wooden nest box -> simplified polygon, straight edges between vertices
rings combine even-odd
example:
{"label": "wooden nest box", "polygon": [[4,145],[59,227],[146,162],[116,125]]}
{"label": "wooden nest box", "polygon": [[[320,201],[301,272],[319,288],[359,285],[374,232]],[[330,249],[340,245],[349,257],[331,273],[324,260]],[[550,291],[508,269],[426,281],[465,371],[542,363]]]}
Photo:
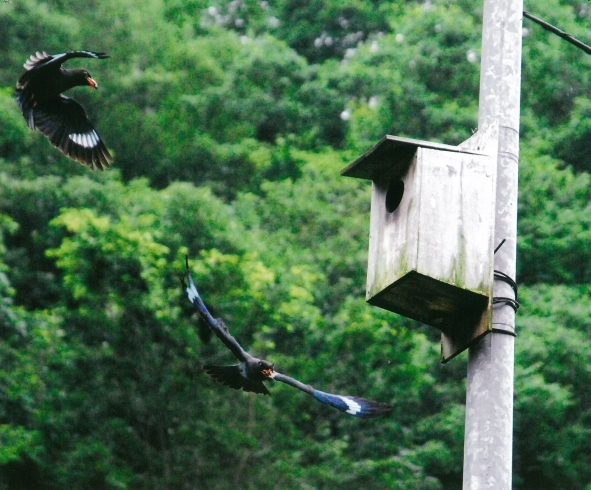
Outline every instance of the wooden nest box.
{"label": "wooden nest box", "polygon": [[[366,299],[371,304],[398,313],[439,329],[442,333],[442,361],[446,362],[467,347],[470,342],[491,330],[491,308],[493,280],[493,252],[497,127],[483,134],[478,133],[459,147],[387,135],[363,156],[342,170],[341,175],[371,180],[373,184],[371,203],[369,250]],[[493,148],[494,155],[486,154],[485,148]]]}

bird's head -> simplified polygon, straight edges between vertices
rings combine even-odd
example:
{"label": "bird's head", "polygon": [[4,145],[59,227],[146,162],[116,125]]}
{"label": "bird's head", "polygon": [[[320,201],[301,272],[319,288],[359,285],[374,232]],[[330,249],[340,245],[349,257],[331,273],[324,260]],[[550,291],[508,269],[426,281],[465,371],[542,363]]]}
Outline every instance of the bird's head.
{"label": "bird's head", "polygon": [[75,82],[76,82],[76,86],[86,85],[90,86],[95,89],[98,89],[98,84],[91,76],[87,70],[79,69],[70,70],[70,71]]}
{"label": "bird's head", "polygon": [[84,76],[87,83],[87,84],[95,89],[99,88],[98,87],[98,85],[96,81],[92,78],[88,72],[84,70]]}
{"label": "bird's head", "polygon": [[258,363],[258,367],[260,371],[261,374],[267,378],[271,378],[273,373],[274,368],[274,364],[269,362],[265,360],[259,360]]}

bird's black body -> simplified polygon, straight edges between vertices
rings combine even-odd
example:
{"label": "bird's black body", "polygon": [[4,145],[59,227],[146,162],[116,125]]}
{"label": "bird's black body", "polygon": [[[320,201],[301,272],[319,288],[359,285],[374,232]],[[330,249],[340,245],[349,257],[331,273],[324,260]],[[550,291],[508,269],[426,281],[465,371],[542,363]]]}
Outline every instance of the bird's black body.
{"label": "bird's black body", "polygon": [[245,361],[239,364],[231,366],[218,366],[206,365],[202,367],[213,379],[223,385],[236,389],[259,394],[271,395],[263,383],[271,378],[269,374],[273,372],[273,365],[267,361],[250,356]]}
{"label": "bird's black body", "polygon": [[259,394],[271,395],[262,382],[269,379],[268,375],[273,369],[273,365],[267,361],[256,358],[247,353],[230,333],[227,327],[221,319],[213,320],[216,324],[217,328],[213,329],[215,334],[230,350],[241,363],[231,366],[218,366],[206,365],[202,367],[212,378],[221,384],[236,389],[241,389],[247,392],[253,392]]}
{"label": "bird's black body", "polygon": [[392,406],[358,397],[338,395],[327,393],[317,390],[310,386],[274,370],[274,364],[262,359],[255,358],[245,351],[230,333],[226,325],[219,319],[214,319],[200,297],[190,274],[187,260],[187,268],[185,276],[188,284],[183,281],[183,286],[189,299],[202,318],[216,335],[241,363],[231,366],[215,366],[207,365],[202,368],[216,381],[223,385],[239,390],[267,395],[271,394],[262,382],[275,380],[292,386],[312,396],[318,401],[355,416],[362,417],[370,417],[382,415],[392,411]]}
{"label": "bird's black body", "polygon": [[27,70],[19,79],[16,85],[16,95],[19,106],[30,129],[39,129],[50,141],[55,146],[69,157],[92,168],[102,169],[108,167],[112,158],[106,146],[90,122],[82,106],[72,98],[62,95],[63,92],[76,86],[90,86],[96,89],[97,83],[85,69],[65,69],[61,65],[69,59],[79,57],[102,59],[108,57],[106,54],[89,51],[74,51],[56,55],[38,52],[30,57],[24,65]]}

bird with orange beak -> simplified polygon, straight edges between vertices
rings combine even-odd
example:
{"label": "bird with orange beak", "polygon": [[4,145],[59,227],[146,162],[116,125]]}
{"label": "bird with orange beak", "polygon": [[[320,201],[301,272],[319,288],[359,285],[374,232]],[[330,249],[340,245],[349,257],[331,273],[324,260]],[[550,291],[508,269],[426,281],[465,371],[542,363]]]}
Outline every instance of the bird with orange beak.
{"label": "bird with orange beak", "polygon": [[64,96],[62,92],[74,87],[87,85],[97,90],[98,84],[85,69],[66,69],[61,66],[68,59],[80,57],[85,58],[103,59],[109,57],[104,53],[89,51],[73,51],[55,55],[50,55],[45,52],[38,52],[27,60],[24,65],[27,71],[20,77],[16,85],[17,102],[30,129],[38,129],[47,137],[52,144],[70,158],[94,169],[104,170],[113,159],[103,141],[89,120],[83,107],[72,98]]}
{"label": "bird with orange beak", "polygon": [[189,270],[188,258],[186,258],[186,270],[184,278],[182,278],[183,288],[189,300],[201,317],[213,332],[238,360],[240,364],[221,366],[204,364],[203,368],[210,377],[222,385],[238,390],[266,395],[270,394],[263,382],[279,381],[300,390],[314,398],[319,402],[330,406],[340,411],[357,417],[364,418],[381,416],[392,412],[393,407],[388,404],[355,396],[334,394],[321,391],[275,370],[274,364],[266,360],[256,358],[243,349],[236,339],[232,336],[224,322],[220,319],[213,318],[198,292]]}

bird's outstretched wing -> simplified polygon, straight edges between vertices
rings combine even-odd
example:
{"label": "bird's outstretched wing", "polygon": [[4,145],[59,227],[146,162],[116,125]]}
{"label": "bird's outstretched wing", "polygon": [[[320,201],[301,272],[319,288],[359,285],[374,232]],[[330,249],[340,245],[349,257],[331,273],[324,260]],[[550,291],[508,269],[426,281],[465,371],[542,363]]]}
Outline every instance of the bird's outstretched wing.
{"label": "bird's outstretched wing", "polygon": [[50,55],[45,52],[36,52],[36,54],[30,56],[28,60],[23,65],[25,69],[29,70],[43,66],[47,66],[52,65],[59,66],[69,59],[78,57],[85,58],[105,59],[109,57],[106,53],[83,50],[73,51],[54,55]]}
{"label": "bird's outstretched wing", "polygon": [[90,122],[83,107],[72,98],[61,95],[54,98],[38,101],[25,115],[29,125],[33,124],[32,129],[37,128],[48,138],[50,142],[67,156],[93,169],[103,170],[113,159],[103,141]]}
{"label": "bird's outstretched wing", "polygon": [[228,366],[220,366],[204,365],[203,368],[209,376],[219,383],[237,390],[241,389],[246,392],[251,392],[259,394],[271,395],[261,380],[251,380],[244,377],[240,370],[240,365]]}
{"label": "bird's outstretched wing", "polygon": [[242,348],[238,342],[230,333],[227,327],[221,319],[214,319],[203,302],[199,294],[191,276],[188,265],[188,257],[186,260],[186,270],[185,277],[187,284],[183,281],[183,287],[189,299],[197,311],[214,332],[214,333],[222,342],[234,355],[240,362],[246,362],[251,356]]}
{"label": "bird's outstretched wing", "polygon": [[322,403],[327,404],[343,412],[357,417],[366,418],[378,416],[386,414],[393,410],[392,406],[384,403],[353,396],[338,395],[327,393],[317,390],[286,375],[274,371],[271,375],[272,379],[292,386],[312,396],[318,401]]}

